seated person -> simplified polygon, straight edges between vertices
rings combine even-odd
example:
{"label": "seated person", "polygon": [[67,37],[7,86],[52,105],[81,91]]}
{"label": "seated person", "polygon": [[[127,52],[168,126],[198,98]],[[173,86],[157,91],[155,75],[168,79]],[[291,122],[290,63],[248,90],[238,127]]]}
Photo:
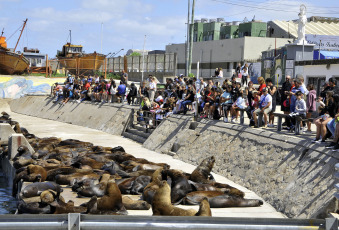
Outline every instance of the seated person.
{"label": "seated person", "polygon": [[187,112],[187,105],[192,103],[194,100],[195,95],[193,89],[194,88],[190,85],[189,84],[187,91],[186,97],[184,99],[181,103],[181,108],[183,109],[183,113],[186,114]]}
{"label": "seated person", "polygon": [[134,83],[131,83],[131,87],[129,92],[127,96],[128,105],[129,104],[134,103],[134,100],[137,96],[137,92],[138,94],[137,88]]}
{"label": "seated person", "polygon": [[257,114],[262,113],[263,113],[264,119],[264,127],[262,128],[267,128],[268,113],[271,111],[272,107],[272,97],[269,93],[268,95],[268,91],[266,87],[265,86],[262,90],[262,94],[263,93],[260,98],[259,106],[260,107],[253,112],[253,117],[255,125],[254,127],[256,128],[260,127],[258,125]]}
{"label": "seated person", "polygon": [[224,122],[228,123],[228,114],[230,113],[233,102],[232,101],[231,90],[232,92],[232,87],[231,85],[227,85],[226,87],[226,91],[222,94],[220,100],[224,116]]}
{"label": "seated person", "polygon": [[231,112],[232,118],[231,122],[234,123],[238,118],[238,109],[246,109],[247,105],[246,106],[246,101],[243,97],[243,91],[241,90],[240,89],[237,93],[237,98],[236,102],[234,102],[231,108]]}
{"label": "seated person", "polygon": [[[303,119],[307,118],[306,117],[306,103],[303,98],[303,93],[300,91],[299,91],[295,93],[297,99],[295,103],[295,107],[294,111],[296,111],[291,113],[286,118],[286,124],[289,130],[294,130],[294,128],[296,121],[296,117],[300,117]],[[302,131],[302,128],[301,129]]]}

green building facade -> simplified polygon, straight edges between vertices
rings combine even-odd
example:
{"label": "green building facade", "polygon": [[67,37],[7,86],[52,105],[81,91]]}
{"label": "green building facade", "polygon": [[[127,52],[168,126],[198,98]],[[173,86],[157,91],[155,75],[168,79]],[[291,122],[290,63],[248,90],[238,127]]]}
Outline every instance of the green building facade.
{"label": "green building facade", "polygon": [[215,40],[228,39],[232,39],[246,36],[257,37],[266,37],[267,29],[267,22],[250,22],[240,23],[239,25],[235,25],[230,23],[226,23],[222,21],[218,21],[210,20],[208,23],[207,19],[200,20],[196,20],[193,25],[194,29],[194,34],[193,41],[196,42]]}

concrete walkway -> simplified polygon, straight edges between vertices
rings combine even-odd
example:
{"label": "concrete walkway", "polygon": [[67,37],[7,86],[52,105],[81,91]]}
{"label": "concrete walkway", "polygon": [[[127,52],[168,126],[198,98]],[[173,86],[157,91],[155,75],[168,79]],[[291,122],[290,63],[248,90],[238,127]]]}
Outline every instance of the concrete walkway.
{"label": "concrete walkway", "polygon": [[[123,146],[126,151],[136,157],[143,158],[155,162],[165,162],[170,165],[172,169],[179,169],[190,173],[197,167],[175,159],[170,156],[157,153],[144,148],[140,144],[120,136],[111,135],[107,133],[92,129],[73,125],[24,115],[11,112],[6,100],[0,100],[0,111],[7,111],[13,119],[19,122],[21,126],[26,128],[30,132],[39,137],[58,137],[64,139],[77,139],[84,141],[92,142],[92,144],[110,147]],[[272,206],[265,202],[261,207],[245,208],[234,208],[212,209],[212,215],[218,217],[236,217],[259,218],[286,218],[283,214],[276,211]],[[257,194],[241,186],[236,184],[224,177],[214,174],[216,181],[229,184],[245,192],[245,198],[252,199],[261,199]],[[133,211],[129,210],[129,215],[151,215],[153,211]],[[198,208],[198,206],[181,206],[184,208]]]}

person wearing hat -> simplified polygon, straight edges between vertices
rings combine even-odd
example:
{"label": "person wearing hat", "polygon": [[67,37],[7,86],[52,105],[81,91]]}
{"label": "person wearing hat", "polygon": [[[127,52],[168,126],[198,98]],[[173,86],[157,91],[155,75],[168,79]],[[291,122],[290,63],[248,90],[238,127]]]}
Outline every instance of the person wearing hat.
{"label": "person wearing hat", "polygon": [[253,113],[253,117],[255,125],[254,127],[256,128],[260,127],[258,125],[257,114],[262,113],[263,113],[264,119],[264,124],[263,128],[267,128],[268,113],[271,111],[272,107],[272,96],[268,93],[268,89],[266,87],[262,89],[262,93],[263,93],[260,98],[259,104],[259,108],[254,111]]}

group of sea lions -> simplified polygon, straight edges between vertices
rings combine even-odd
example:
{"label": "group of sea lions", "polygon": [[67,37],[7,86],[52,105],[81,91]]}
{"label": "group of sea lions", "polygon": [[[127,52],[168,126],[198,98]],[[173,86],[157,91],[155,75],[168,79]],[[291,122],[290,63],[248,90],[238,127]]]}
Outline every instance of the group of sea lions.
{"label": "group of sea lions", "polygon": [[[148,210],[152,207],[153,215],[192,216],[211,216],[211,208],[240,207],[254,207],[264,204],[261,200],[245,199],[243,192],[229,185],[215,182],[211,172],[216,159],[212,156],[204,159],[198,167],[190,174],[180,170],[172,169],[166,163],[154,163],[142,158],[137,158],[129,154],[120,146],[114,148],[95,146],[91,143],[72,139],[64,140],[55,137],[47,138],[40,138],[28,133],[26,129],[25,135],[35,152],[31,153],[27,147],[19,146],[17,154],[13,160],[13,164],[16,169],[16,175],[13,181],[13,196],[18,196],[20,200],[18,207],[18,213],[50,214],[73,213],[124,215],[128,214],[127,210]],[[62,191],[65,186],[71,187],[78,197],[89,197],[89,201],[76,207],[73,201],[66,202],[62,195]],[[178,208],[177,204],[192,205],[199,205],[199,210]],[[18,192],[18,185],[20,181],[32,182]],[[139,201],[125,195],[140,195]],[[22,130],[17,123],[17,130]]]}

